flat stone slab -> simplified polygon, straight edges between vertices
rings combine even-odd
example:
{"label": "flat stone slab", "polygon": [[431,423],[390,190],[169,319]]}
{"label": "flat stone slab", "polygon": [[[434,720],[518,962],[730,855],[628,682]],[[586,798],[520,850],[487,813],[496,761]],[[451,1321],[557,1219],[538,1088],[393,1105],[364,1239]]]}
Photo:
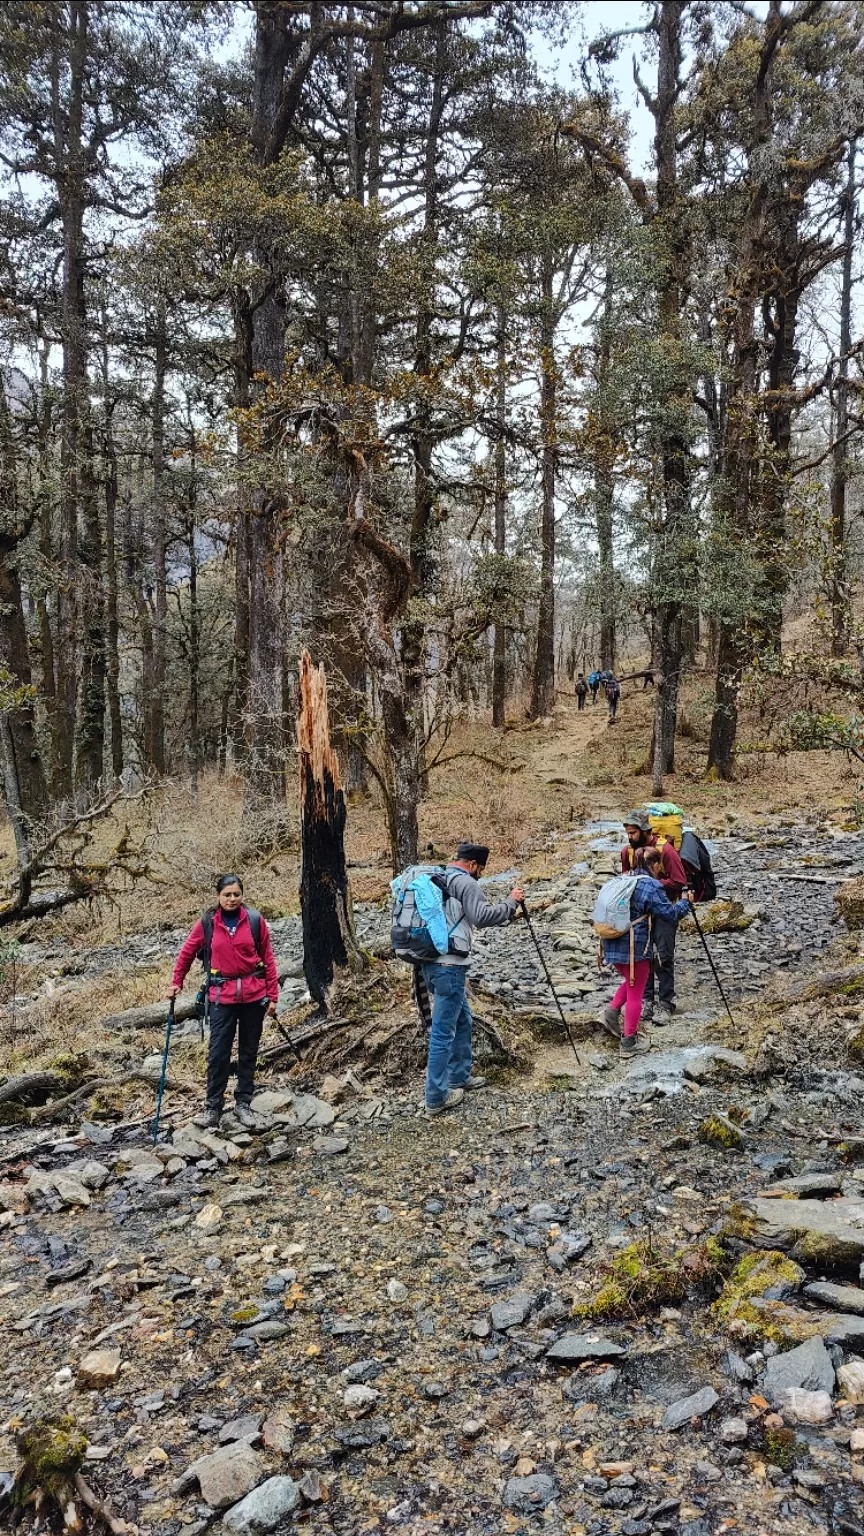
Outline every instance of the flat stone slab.
{"label": "flat stone slab", "polygon": [[838,1344],[847,1350],[859,1352],[864,1350],[864,1317],[850,1316],[838,1316],[835,1321],[829,1323],[825,1333],[826,1343]]}
{"label": "flat stone slab", "polygon": [[764,1378],[764,1392],[769,1401],[778,1406],[785,1393],[791,1389],[800,1389],[810,1392],[833,1392],[835,1381],[835,1369],[822,1337],[817,1336],[788,1351],[779,1353],[768,1360]]}
{"label": "flat stone slab", "polygon": [[713,1409],[719,1401],[719,1395],[713,1387],[708,1385],[696,1392],[672,1404],[665,1412],[660,1427],[666,1430],[676,1430],[681,1428],[693,1418],[702,1417]]}
{"label": "flat stone slab", "polygon": [[566,1363],[578,1362],[585,1360],[608,1360],[624,1356],[627,1352],[626,1348],[606,1338],[582,1334],[567,1333],[555,1342],[546,1352],[546,1357],[551,1360]]}
{"label": "flat stone slab", "polygon": [[225,1529],[238,1533],[268,1532],[281,1525],[284,1519],[299,1505],[301,1498],[300,1488],[289,1476],[278,1475],[270,1478],[255,1488],[225,1514],[222,1521]]}
{"label": "flat stone slab", "polygon": [[536,1473],[526,1477],[513,1477],[508,1480],[504,1488],[503,1501],[506,1507],[519,1514],[530,1514],[541,1510],[557,1498],[557,1487],[555,1479],[550,1474]]}
{"label": "flat stone slab", "polygon": [[768,1245],[788,1246],[802,1243],[802,1256],[827,1259],[833,1255],[842,1260],[864,1257],[864,1199],[839,1199],[823,1202],[816,1200],[777,1200],[757,1197],[750,1202],[750,1208]]}
{"label": "flat stone slab", "polygon": [[535,1297],[527,1293],[518,1292],[509,1298],[498,1302],[493,1305],[490,1312],[491,1326],[500,1332],[513,1327],[521,1326],[527,1319],[535,1303]]}
{"label": "flat stone slab", "polygon": [[662,1082],[669,1085],[673,1091],[681,1091],[685,1080],[703,1082],[721,1069],[731,1070],[746,1073],[748,1069],[747,1059],[742,1053],[718,1046],[707,1045],[652,1052],[631,1064],[625,1081],[631,1085]]}
{"label": "flat stone slab", "polygon": [[821,1305],[838,1312],[857,1314],[864,1316],[864,1289],[856,1287],[844,1286],[827,1282],[811,1282],[803,1287],[804,1294]]}
{"label": "flat stone slab", "polygon": [[760,1198],[822,1198],[841,1193],[843,1180],[839,1175],[828,1173],[811,1173],[778,1180],[768,1189],[760,1191]]}

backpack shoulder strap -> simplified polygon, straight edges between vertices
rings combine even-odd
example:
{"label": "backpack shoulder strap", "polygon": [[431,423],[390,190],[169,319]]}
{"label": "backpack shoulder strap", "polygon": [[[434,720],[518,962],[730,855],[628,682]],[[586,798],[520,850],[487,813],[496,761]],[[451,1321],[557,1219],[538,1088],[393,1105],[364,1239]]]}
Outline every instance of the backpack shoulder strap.
{"label": "backpack shoulder strap", "polygon": [[249,921],[255,947],[260,959],[264,957],[262,955],[261,938],[261,922],[262,920],[260,911],[250,908],[246,908],[246,913]]}
{"label": "backpack shoulder strap", "polygon": [[201,954],[204,967],[208,972],[211,968],[211,955],[215,913],[212,909],[202,914],[201,921],[204,937],[204,945]]}

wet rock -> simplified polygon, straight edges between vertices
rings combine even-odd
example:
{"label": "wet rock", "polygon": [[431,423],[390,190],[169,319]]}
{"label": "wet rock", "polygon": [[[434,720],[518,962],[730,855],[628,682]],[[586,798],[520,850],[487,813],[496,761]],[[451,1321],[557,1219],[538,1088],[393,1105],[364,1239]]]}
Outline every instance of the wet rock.
{"label": "wet rock", "polygon": [[49,1273],[45,1279],[46,1286],[52,1288],[78,1279],[89,1271],[92,1262],[88,1259],[81,1259],[65,1265]]}
{"label": "wet rock", "polygon": [[493,1329],[501,1331],[520,1326],[525,1322],[535,1305],[536,1299],[533,1295],[526,1293],[516,1293],[511,1297],[493,1304],[490,1313],[490,1318]]}
{"label": "wet rock", "polygon": [[361,1449],[372,1448],[388,1437],[390,1432],[389,1424],[384,1419],[370,1419],[336,1431],[336,1439],[345,1449]]}
{"label": "wet rock", "polygon": [[575,1363],[585,1360],[608,1360],[626,1355],[627,1351],[625,1347],[602,1337],[583,1334],[567,1333],[546,1350],[547,1359],[564,1363]]}
{"label": "wet rock", "polygon": [[682,1427],[695,1417],[701,1417],[710,1412],[719,1400],[719,1395],[713,1387],[707,1386],[698,1391],[670,1405],[664,1414],[661,1424],[662,1429],[673,1431]]}
{"label": "wet rock", "polygon": [[668,1093],[682,1092],[685,1080],[703,1082],[718,1073],[744,1074],[748,1069],[747,1059],[741,1053],[718,1046],[705,1045],[662,1051],[654,1051],[632,1063],[625,1077],[628,1085],[645,1085],[657,1083]]}
{"label": "wet rock", "polygon": [[99,1389],[115,1381],[120,1372],[121,1360],[121,1350],[109,1348],[94,1350],[85,1355],[78,1368],[76,1383],[80,1389]]}
{"label": "wet rock", "polygon": [[543,1509],[557,1498],[557,1486],[554,1476],[541,1473],[536,1473],[526,1477],[511,1477],[504,1487],[503,1500],[504,1505],[518,1514],[531,1514]]}
{"label": "wet rock", "polygon": [[796,1348],[776,1355],[768,1361],[764,1381],[764,1392],[769,1401],[778,1406],[782,1394],[791,1389],[803,1389],[810,1392],[832,1392],[835,1384],[835,1370],[822,1337],[816,1336],[804,1342]]}
{"label": "wet rock", "polygon": [[560,1273],[568,1266],[583,1256],[592,1245],[592,1239],[589,1234],[581,1233],[562,1232],[547,1250],[547,1259],[552,1267]]}
{"label": "wet rock", "polygon": [[833,1415],[833,1409],[830,1394],[826,1391],[812,1391],[800,1388],[788,1388],[778,1394],[775,1400],[777,1406],[785,1416],[790,1417],[797,1422],[816,1425],[830,1422]]}
{"label": "wet rock", "polygon": [[266,1480],[230,1509],[223,1517],[223,1527],[229,1531],[241,1533],[266,1532],[272,1530],[300,1504],[301,1494],[299,1486],[289,1476],[277,1475]]}
{"label": "wet rock", "polygon": [[223,1509],[238,1502],[258,1483],[262,1468],[261,1458],[246,1441],[238,1441],[196,1459],[172,1487],[172,1494],[184,1493],[197,1482],[204,1502],[214,1509]]}
{"label": "wet rock", "polygon": [[835,1311],[864,1315],[864,1289],[817,1281],[804,1286],[804,1294],[810,1299]]}

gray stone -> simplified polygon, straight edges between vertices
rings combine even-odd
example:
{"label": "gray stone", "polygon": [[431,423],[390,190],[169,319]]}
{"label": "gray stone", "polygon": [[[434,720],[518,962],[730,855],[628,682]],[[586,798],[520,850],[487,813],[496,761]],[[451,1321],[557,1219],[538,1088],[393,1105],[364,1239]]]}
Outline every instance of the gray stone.
{"label": "gray stone", "polygon": [[243,1415],[224,1424],[219,1434],[219,1444],[224,1445],[234,1442],[245,1441],[253,1443],[260,1438],[261,1415]]}
{"label": "gray stone", "polygon": [[547,1250],[547,1259],[554,1269],[560,1273],[564,1268],[578,1260],[588,1249],[593,1244],[590,1234],[580,1233],[562,1232]]}
{"label": "gray stone", "polygon": [[613,1395],[622,1374],[612,1366],[595,1375],[591,1375],[583,1372],[574,1372],[566,1381],[563,1388],[563,1395],[570,1401],[579,1403],[589,1401],[604,1401]]}
{"label": "gray stone", "polygon": [[548,1359],[567,1363],[588,1360],[605,1360],[624,1356],[627,1352],[626,1348],[605,1338],[582,1334],[567,1333],[555,1342],[546,1352]]}
{"label": "gray stone", "polygon": [[288,1325],[274,1320],[267,1320],[252,1325],[244,1329],[244,1335],[259,1342],[267,1342],[282,1338],[290,1332]]}
{"label": "gray stone", "polygon": [[845,1351],[864,1351],[864,1318],[856,1316],[839,1316],[834,1319],[828,1317],[825,1333],[826,1343],[840,1345]]}
{"label": "gray stone", "polygon": [[746,1073],[748,1069],[746,1057],[741,1053],[718,1046],[707,1045],[653,1052],[649,1055],[638,1059],[630,1066],[626,1080],[629,1086],[646,1086],[653,1083],[659,1083],[666,1092],[681,1092],[685,1080],[702,1082],[720,1070]]}
{"label": "gray stone", "polygon": [[827,1391],[812,1391],[801,1388],[791,1387],[779,1394],[777,1405],[787,1417],[791,1417],[797,1422],[816,1425],[830,1422],[833,1412],[831,1397]]}
{"label": "gray stone", "polygon": [[784,1197],[794,1195],[800,1198],[819,1198],[841,1193],[842,1181],[841,1176],[829,1173],[811,1173],[776,1181],[769,1190],[761,1191],[762,1198],[767,1198],[776,1193]]}
{"label": "gray stone", "polygon": [[722,1443],[729,1445],[734,1445],[746,1442],[748,1435],[748,1425],[744,1419],[735,1417],[724,1420],[720,1427],[719,1437]]}
{"label": "gray stone", "polygon": [[353,1363],[344,1368],[342,1374],[348,1382],[365,1382],[373,1379],[381,1373],[382,1366],[379,1361],[372,1359],[365,1359]]}
{"label": "gray stone", "polygon": [[294,1095],[290,1092],[284,1091],[266,1090],[255,1095],[251,1102],[251,1109],[255,1115],[267,1116],[291,1109],[294,1101]]}
{"label": "gray stone", "polygon": [[267,1449],[277,1451],[287,1455],[292,1451],[295,1435],[295,1427],[293,1417],[287,1408],[276,1408],[267,1418],[263,1424],[262,1433],[264,1443]]}
{"label": "gray stone", "polygon": [[671,1431],[678,1430],[695,1417],[702,1417],[712,1410],[719,1400],[719,1395],[712,1386],[706,1386],[697,1392],[675,1402],[666,1410],[661,1423],[661,1428]]}
{"label": "gray stone", "polygon": [[855,1314],[864,1315],[864,1289],[848,1286],[843,1286],[827,1282],[813,1282],[804,1286],[804,1293],[808,1298],[836,1311]]}
{"label": "gray stone", "polygon": [[835,1370],[822,1337],[815,1336],[793,1349],[773,1356],[767,1363],[764,1380],[764,1392],[770,1403],[778,1404],[782,1393],[794,1388],[803,1389],[812,1392],[824,1391],[832,1393],[835,1383]]}
{"label": "gray stone", "polygon": [[242,1533],[273,1530],[289,1514],[299,1506],[301,1498],[300,1488],[293,1479],[284,1475],[277,1475],[266,1480],[230,1509],[223,1517],[223,1524],[226,1530]]}
{"label": "gray stone", "polygon": [[336,1156],[347,1152],[350,1144],[347,1138],[322,1136],[315,1139],[313,1143],[313,1148],[320,1156],[329,1157]]}
{"label": "gray stone", "polygon": [[242,1499],[257,1484],[262,1468],[261,1459],[245,1440],[230,1444],[195,1460],[173,1486],[172,1493],[183,1493],[197,1481],[204,1501],[213,1509],[223,1509]]}
{"label": "gray stone", "polygon": [[864,1257],[864,1199],[836,1199],[826,1203],[815,1200],[777,1200],[756,1198],[749,1204],[767,1246],[786,1247],[797,1243],[792,1256],[821,1262],[850,1262]]}
{"label": "gray stone", "polygon": [[500,1332],[523,1324],[530,1314],[536,1299],[533,1295],[519,1292],[507,1299],[496,1303],[491,1307],[490,1316],[492,1327]]}
{"label": "gray stone", "polygon": [[538,1202],[530,1207],[527,1213],[527,1219],[534,1224],[549,1224],[563,1220],[563,1215],[558,1208],[547,1202]]}
{"label": "gray stone", "polygon": [[557,1498],[557,1486],[554,1477],[548,1474],[536,1473],[526,1477],[513,1477],[508,1480],[504,1488],[503,1501],[506,1507],[519,1514],[531,1514],[543,1509]]}

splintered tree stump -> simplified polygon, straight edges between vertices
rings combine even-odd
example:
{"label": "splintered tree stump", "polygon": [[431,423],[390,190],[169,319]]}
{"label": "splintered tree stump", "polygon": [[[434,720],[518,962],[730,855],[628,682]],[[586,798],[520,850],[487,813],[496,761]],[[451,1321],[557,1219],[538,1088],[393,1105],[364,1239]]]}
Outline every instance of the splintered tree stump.
{"label": "splintered tree stump", "polygon": [[300,891],[304,952],[304,971],[310,995],[326,1013],[326,995],[336,970],[347,967],[356,972],[363,968],[363,958],[356,939],[344,850],[346,811],[336,754],[331,745],[324,666],[316,668],[305,649],[300,662],[300,694],[298,724],[302,865]]}

